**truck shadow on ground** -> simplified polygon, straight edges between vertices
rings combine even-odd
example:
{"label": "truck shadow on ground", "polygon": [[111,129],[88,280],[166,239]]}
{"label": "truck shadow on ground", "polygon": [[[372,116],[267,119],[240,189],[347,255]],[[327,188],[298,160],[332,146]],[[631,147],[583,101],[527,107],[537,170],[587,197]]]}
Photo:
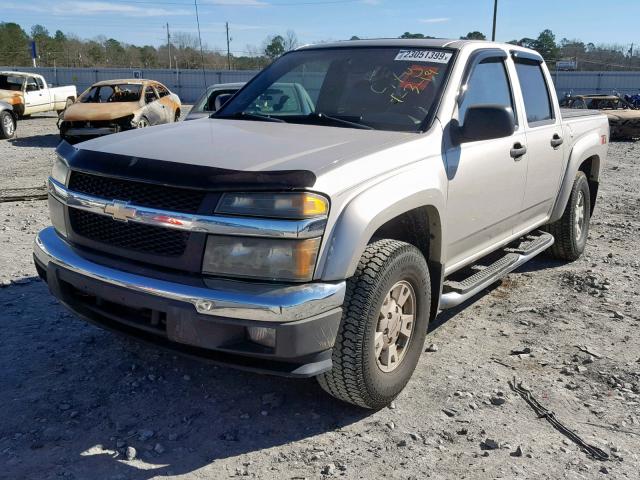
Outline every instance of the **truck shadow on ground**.
{"label": "truck shadow on ground", "polygon": [[18,136],[14,139],[10,140],[11,146],[22,147],[32,147],[55,148],[57,147],[61,140],[58,134],[52,134],[36,135],[25,137],[20,137],[18,132]]}
{"label": "truck shadow on ground", "polygon": [[[185,474],[209,466],[217,460],[243,455],[236,465],[241,468],[248,454],[256,454],[269,448],[303,440],[364,419],[373,412],[340,403],[322,392],[314,380],[293,380],[247,373],[186,358],[132,341],[89,325],[69,313],[50,296],[44,283],[31,277],[22,284],[0,289],[0,318],[5,334],[0,349],[0,364],[12,368],[3,367],[0,395],[3,414],[0,418],[0,460],[10,478],[107,478],[146,479],[158,476]],[[126,446],[137,449],[137,460],[125,461]],[[295,459],[305,461],[305,443],[296,448]],[[280,462],[288,459],[274,456],[271,460],[278,471]],[[230,476],[236,472],[230,471],[219,475]]]}

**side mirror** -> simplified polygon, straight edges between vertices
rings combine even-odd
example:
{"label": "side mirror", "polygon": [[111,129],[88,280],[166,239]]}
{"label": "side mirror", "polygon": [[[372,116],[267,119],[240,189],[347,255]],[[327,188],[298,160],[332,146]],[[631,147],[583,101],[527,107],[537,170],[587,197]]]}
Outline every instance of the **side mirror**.
{"label": "side mirror", "polygon": [[225,94],[221,94],[216,97],[214,103],[214,105],[215,111],[219,110],[226,103],[230,100],[233,95],[234,94],[226,93]]}
{"label": "side mirror", "polygon": [[463,125],[454,128],[454,138],[457,143],[461,143],[499,138],[511,136],[515,130],[515,120],[512,110],[506,107],[498,105],[475,105],[468,108],[465,115]]}

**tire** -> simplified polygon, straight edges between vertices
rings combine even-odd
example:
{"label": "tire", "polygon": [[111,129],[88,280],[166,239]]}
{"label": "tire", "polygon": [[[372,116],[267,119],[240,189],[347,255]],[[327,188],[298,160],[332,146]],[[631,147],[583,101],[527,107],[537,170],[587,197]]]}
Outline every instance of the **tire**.
{"label": "tire", "polygon": [[[582,254],[586,246],[588,235],[591,214],[590,197],[590,190],[587,178],[583,171],[579,171],[576,175],[568,202],[561,218],[554,222],[545,226],[544,230],[553,235],[556,242],[547,251],[551,257],[567,261],[576,261]],[[578,224],[582,225],[579,229]]]}
{"label": "tire", "polygon": [[179,122],[181,113],[180,110],[176,110],[174,117],[174,122]]}
{"label": "tire", "polygon": [[0,138],[5,139],[10,139],[14,137],[16,132],[16,121],[12,114],[8,111],[0,111]]}
{"label": "tire", "polygon": [[147,118],[143,116],[142,116],[138,122],[137,127],[138,128],[146,128],[150,126],[150,124]]}
{"label": "tire", "polygon": [[[346,402],[370,409],[379,409],[389,404],[404,388],[414,371],[420,356],[428,328],[430,309],[430,278],[426,260],[417,248],[409,244],[395,240],[383,239],[368,245],[361,258],[354,276],[347,281],[347,289],[343,309],[343,315],[332,354],[333,369],[316,377],[321,387],[331,395]],[[409,337],[400,337],[406,341],[402,351],[398,349],[398,360],[395,365],[390,360],[384,365],[385,350],[378,356],[376,345],[380,345],[382,322],[389,326],[394,320],[379,320],[382,307],[388,308],[390,304],[385,302],[392,288],[399,283],[403,293],[406,285],[410,287],[413,294],[413,320]],[[410,299],[400,308],[405,312]]]}

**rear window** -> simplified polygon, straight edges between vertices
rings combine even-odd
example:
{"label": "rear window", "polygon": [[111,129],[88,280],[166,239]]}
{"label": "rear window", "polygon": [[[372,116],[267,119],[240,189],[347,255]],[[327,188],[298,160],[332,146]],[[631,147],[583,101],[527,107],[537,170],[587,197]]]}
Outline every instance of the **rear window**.
{"label": "rear window", "polygon": [[539,122],[548,122],[554,118],[548,87],[540,63],[518,60],[515,64],[518,77],[523,95],[527,120],[530,125]]}

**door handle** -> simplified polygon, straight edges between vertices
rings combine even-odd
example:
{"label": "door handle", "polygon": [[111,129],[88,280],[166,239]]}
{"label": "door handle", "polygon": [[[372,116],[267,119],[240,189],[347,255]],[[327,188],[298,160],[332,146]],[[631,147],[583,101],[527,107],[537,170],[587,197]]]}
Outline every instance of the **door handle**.
{"label": "door handle", "polygon": [[559,134],[554,134],[550,142],[551,146],[555,149],[559,147],[563,142],[563,138],[558,135]]}
{"label": "door handle", "polygon": [[525,155],[527,150],[526,146],[523,146],[520,142],[516,142],[513,146],[510,151],[510,156],[516,160]]}

